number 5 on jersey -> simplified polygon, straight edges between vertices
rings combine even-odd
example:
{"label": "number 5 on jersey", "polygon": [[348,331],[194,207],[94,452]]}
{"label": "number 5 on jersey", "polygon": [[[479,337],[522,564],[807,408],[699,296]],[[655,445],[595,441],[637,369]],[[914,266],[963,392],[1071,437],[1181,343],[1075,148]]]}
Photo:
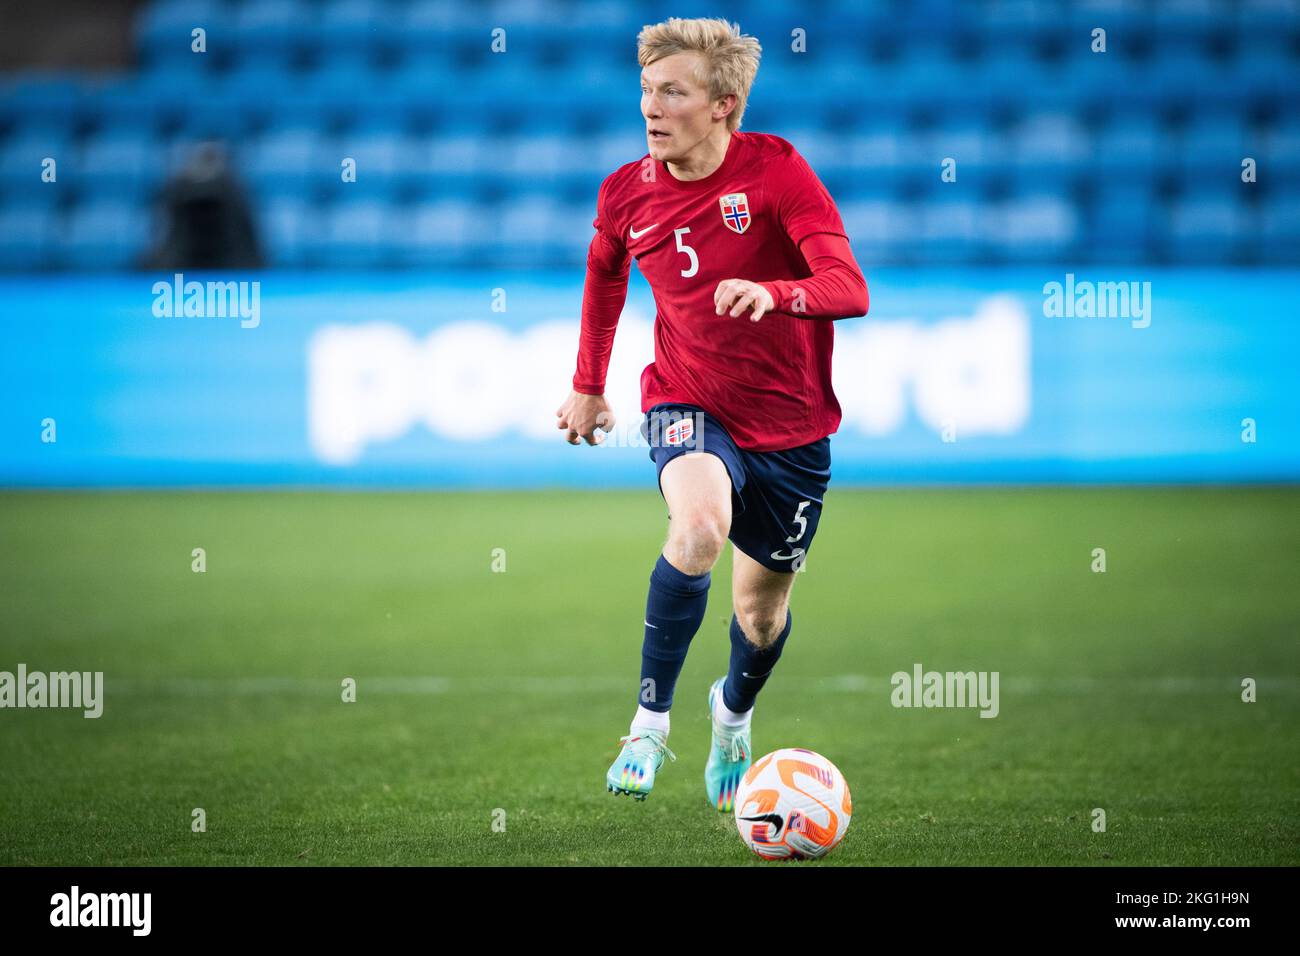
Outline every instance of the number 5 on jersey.
{"label": "number 5 on jersey", "polygon": [[686,278],[695,276],[699,268],[698,256],[693,248],[683,242],[683,236],[690,231],[690,227],[682,227],[674,230],[674,234],[677,250],[688,255],[690,262],[689,268],[681,271],[681,277]]}

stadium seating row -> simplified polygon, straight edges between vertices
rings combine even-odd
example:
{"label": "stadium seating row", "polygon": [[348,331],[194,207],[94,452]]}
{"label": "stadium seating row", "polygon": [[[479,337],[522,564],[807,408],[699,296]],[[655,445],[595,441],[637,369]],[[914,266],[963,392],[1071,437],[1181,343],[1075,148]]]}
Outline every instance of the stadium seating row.
{"label": "stadium seating row", "polygon": [[[636,93],[635,33],[656,14],[635,0],[539,4],[518,0],[473,4],[439,0],[159,0],[144,7],[137,23],[138,69],[118,78],[38,73],[0,77],[0,269],[127,266],[141,255],[158,190],[195,142],[224,140],[260,216],[273,263],[292,266],[547,261],[580,263],[590,233],[595,189],[605,174],[645,153]],[[1300,161],[1300,13],[1295,0],[1082,0],[1078,2],[809,0],[803,5],[756,0],[722,11],[765,40],[764,58],[744,127],[785,136],[806,156],[841,205],[856,241],[875,261],[1045,259],[1063,254],[1174,261],[1300,262],[1294,234],[1298,206],[1289,177]],[[817,26],[803,54],[788,48],[800,20]],[[1106,27],[1112,47],[1102,56],[1090,50],[1091,27]],[[507,53],[492,53],[491,30],[506,27]],[[940,183],[939,166],[956,159],[958,182]],[[40,179],[46,157],[57,160],[57,185]],[[1259,182],[1242,183],[1242,161],[1255,161]],[[342,182],[343,159],[356,160],[357,182]],[[205,29],[205,53],[191,49],[191,32]]]}
{"label": "stadium seating row", "polygon": [[[915,261],[986,261],[1001,256],[1016,262],[1111,259],[1206,263],[1230,261],[1285,263],[1300,259],[1300,190],[1255,208],[1223,200],[1152,204],[1141,190],[1113,195],[1084,210],[1048,193],[989,203],[960,199],[913,203],[879,200],[841,202],[841,212],[859,258],[876,264]],[[364,200],[321,206],[295,197],[270,198],[265,204],[261,232],[272,263],[289,267],[379,267],[438,264],[487,267],[538,264],[580,269],[592,230],[590,205],[536,195],[493,206],[462,198],[410,205]],[[0,269],[72,268],[95,269],[131,267],[146,249],[152,231],[147,207],[114,199],[96,199],[65,209],[33,205],[0,207]]]}

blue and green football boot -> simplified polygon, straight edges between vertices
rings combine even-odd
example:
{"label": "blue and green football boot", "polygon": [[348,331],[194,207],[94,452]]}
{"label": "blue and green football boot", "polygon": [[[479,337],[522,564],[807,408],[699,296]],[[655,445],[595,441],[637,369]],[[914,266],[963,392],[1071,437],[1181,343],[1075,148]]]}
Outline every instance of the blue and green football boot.
{"label": "blue and green football boot", "polygon": [[675,762],[675,756],[666,746],[667,734],[662,731],[640,727],[632,727],[628,736],[620,738],[624,745],[606,775],[607,790],[616,794],[633,796],[636,800],[644,800],[653,788],[656,773],[662,766],[665,754]]}
{"label": "blue and green football boot", "polygon": [[705,771],[706,793],[709,801],[719,812],[733,812],[735,796],[742,777],[752,763],[751,729],[749,720],[739,727],[728,727],[714,717],[715,704],[721,704],[725,676],[716,680],[710,688],[708,698],[709,714],[712,726],[712,743]]}

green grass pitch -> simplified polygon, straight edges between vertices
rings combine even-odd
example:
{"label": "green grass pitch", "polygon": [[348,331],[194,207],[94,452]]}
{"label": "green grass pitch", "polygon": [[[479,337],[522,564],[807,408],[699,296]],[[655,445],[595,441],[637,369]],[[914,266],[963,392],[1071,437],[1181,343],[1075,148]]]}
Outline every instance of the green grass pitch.
{"label": "green grass pitch", "polygon": [[[677,754],[644,804],[607,794],[602,780],[634,708],[647,580],[666,531],[665,507],[653,492],[443,493],[10,493],[0,496],[0,670],[103,670],[106,708],[98,721],[69,710],[0,710],[0,864],[619,864],[760,864],[703,796],[707,684],[726,669],[731,553],[718,562],[707,615],[678,686],[670,744]],[[820,865],[1244,865],[1300,863],[1300,488],[849,489],[832,487],[807,567],[794,588],[792,638],[754,714],[755,753],[796,745],[826,754],[847,775],[856,810],[844,843]],[[921,663],[926,669],[999,671],[1000,715],[891,707],[889,675]],[[1241,701],[1242,678],[1257,680],[1258,701]],[[357,702],[341,701],[343,678],[357,680]],[[207,572],[191,571],[192,549],[205,548]],[[1090,570],[1096,547],[1106,548],[1106,573]],[[193,809],[206,811],[206,833],[191,832]],[[1106,832],[1092,832],[1092,809],[1106,810]],[[492,570],[495,548],[505,549],[505,572]]]}

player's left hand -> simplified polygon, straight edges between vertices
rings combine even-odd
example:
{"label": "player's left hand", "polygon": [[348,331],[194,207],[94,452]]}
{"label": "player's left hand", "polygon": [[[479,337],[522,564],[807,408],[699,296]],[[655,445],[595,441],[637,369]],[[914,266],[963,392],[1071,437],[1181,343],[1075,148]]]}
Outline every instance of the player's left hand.
{"label": "player's left hand", "polygon": [[770,293],[761,284],[741,279],[730,279],[721,281],[715,291],[715,302],[716,314],[722,315],[727,309],[732,317],[738,316],[746,309],[752,307],[751,321],[757,322],[767,312],[775,308],[775,303]]}

